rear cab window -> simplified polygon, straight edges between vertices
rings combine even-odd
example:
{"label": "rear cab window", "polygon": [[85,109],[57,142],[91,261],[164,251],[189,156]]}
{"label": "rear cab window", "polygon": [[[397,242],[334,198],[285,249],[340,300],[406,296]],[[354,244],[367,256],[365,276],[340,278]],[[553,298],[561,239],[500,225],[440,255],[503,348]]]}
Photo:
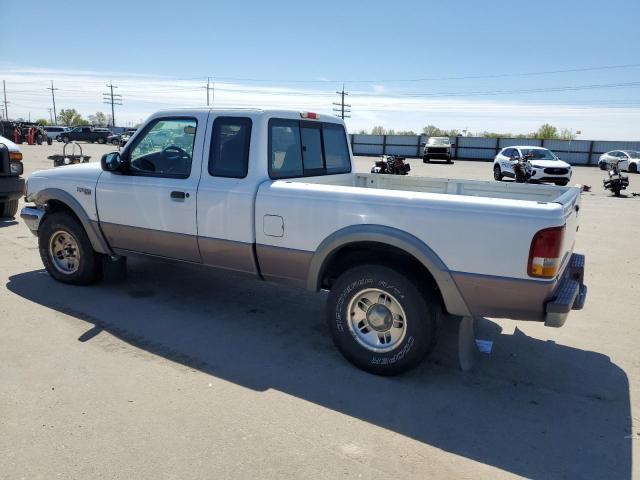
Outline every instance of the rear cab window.
{"label": "rear cab window", "polygon": [[274,119],[269,120],[269,176],[274,179],[347,173],[351,172],[351,165],[347,141],[344,127],[339,124],[299,120],[279,119]]}

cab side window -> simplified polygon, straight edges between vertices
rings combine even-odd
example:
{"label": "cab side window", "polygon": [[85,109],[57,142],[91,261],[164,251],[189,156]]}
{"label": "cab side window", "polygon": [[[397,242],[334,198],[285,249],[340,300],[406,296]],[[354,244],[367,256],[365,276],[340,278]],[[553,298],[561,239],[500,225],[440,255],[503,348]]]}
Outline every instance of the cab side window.
{"label": "cab side window", "polygon": [[190,175],[194,143],[197,126],[197,121],[193,118],[162,118],[156,120],[148,126],[143,134],[138,137],[130,152],[129,159],[130,174],[176,178],[186,178]]}
{"label": "cab side window", "polygon": [[249,151],[252,122],[250,118],[232,117],[218,117],[214,122],[208,170],[211,176],[234,178],[242,178],[246,177],[248,170]]}

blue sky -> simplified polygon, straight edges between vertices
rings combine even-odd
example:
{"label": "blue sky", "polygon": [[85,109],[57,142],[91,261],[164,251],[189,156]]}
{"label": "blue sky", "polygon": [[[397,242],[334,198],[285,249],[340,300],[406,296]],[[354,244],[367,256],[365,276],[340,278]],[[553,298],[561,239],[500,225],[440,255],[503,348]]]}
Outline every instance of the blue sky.
{"label": "blue sky", "polygon": [[18,3],[0,0],[3,14],[3,46],[0,55],[0,78],[6,79],[10,116],[47,117],[51,101],[45,89],[51,79],[57,84],[59,109],[75,105],[85,115],[106,109],[100,94],[111,79],[120,87],[124,105],[115,112],[121,122],[136,122],[156,109],[178,104],[205,104],[204,78],[215,77],[217,105],[252,104],[330,110],[336,91],[344,80],[354,109],[348,128],[355,130],[381,124],[389,128],[418,130],[427,123],[447,128],[525,132],[546,121],[568,128],[581,129],[585,138],[637,138],[640,121],[640,1],[634,0],[601,2],[585,1],[459,1],[453,2],[401,1],[381,3],[360,1],[184,2],[71,2],[30,2],[40,14],[26,16]]}

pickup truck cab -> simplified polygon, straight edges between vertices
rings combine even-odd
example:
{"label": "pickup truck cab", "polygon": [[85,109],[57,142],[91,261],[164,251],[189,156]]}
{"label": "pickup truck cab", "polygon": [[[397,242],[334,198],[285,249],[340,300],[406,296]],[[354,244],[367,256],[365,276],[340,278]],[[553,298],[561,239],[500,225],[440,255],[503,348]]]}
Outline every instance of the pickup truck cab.
{"label": "pickup truck cab", "polygon": [[102,144],[106,143],[108,138],[111,133],[107,128],[97,128],[85,126],[80,126],[60,133],[56,137],[57,140],[67,143],[71,141],[83,141],[92,143],[96,142]]}
{"label": "pickup truck cab", "polygon": [[16,215],[18,208],[18,200],[24,193],[24,180],[21,176],[23,172],[22,154],[17,145],[4,137],[0,136],[0,218],[13,217]]}
{"label": "pickup truck cab", "polygon": [[[573,253],[580,206],[579,189],[488,182],[388,176],[354,172],[344,122],[332,116],[305,112],[252,109],[205,109],[164,110],[151,116],[121,151],[105,154],[100,163],[87,163],[36,172],[29,178],[26,199],[34,205],[23,208],[22,217],[38,239],[40,254],[48,273],[57,281],[85,285],[100,280],[104,266],[136,253],[236,271],[261,279],[314,290],[328,290],[327,322],[336,345],[350,361],[369,372],[388,375],[403,372],[421,361],[435,342],[436,324],[449,316],[487,316],[546,322],[547,326],[562,326],[570,310],[582,308],[587,293],[583,282],[584,256]],[[501,238],[501,248],[494,248],[497,235]]]}

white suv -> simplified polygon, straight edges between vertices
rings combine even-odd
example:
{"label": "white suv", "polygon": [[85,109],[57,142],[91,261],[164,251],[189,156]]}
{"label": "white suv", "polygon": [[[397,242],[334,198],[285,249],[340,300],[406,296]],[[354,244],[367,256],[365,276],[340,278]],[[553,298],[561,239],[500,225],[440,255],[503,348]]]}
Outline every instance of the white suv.
{"label": "white suv", "polygon": [[607,170],[607,164],[618,163],[619,171],[628,171],[632,173],[638,173],[640,170],[640,152],[627,150],[616,150],[608,152],[601,155],[599,159],[598,165],[601,170]]}
{"label": "white suv", "polygon": [[531,181],[536,182],[547,182],[562,186],[567,185],[571,178],[572,173],[571,166],[567,163],[561,160],[551,151],[545,148],[534,146],[510,146],[502,149],[495,158],[493,167],[494,179],[500,181],[505,177],[515,178],[513,167],[518,158],[528,157],[533,169]]}

